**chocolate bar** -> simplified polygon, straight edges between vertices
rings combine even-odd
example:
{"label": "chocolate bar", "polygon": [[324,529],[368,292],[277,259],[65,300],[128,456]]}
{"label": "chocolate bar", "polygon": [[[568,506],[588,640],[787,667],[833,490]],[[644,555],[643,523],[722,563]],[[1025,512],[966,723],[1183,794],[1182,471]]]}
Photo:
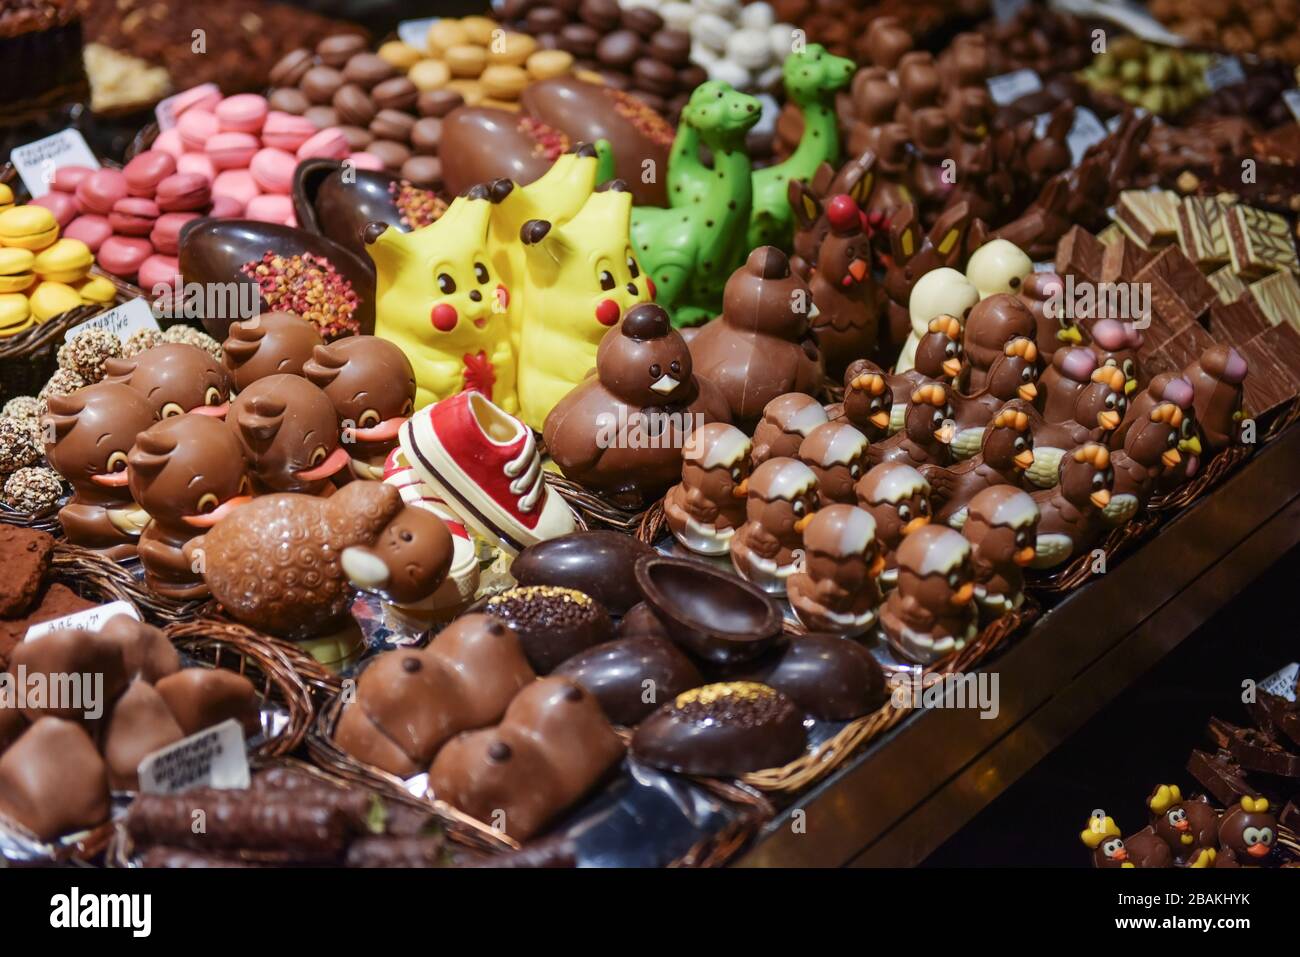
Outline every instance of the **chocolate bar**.
{"label": "chocolate bar", "polygon": [[1223,223],[1225,208],[1215,197],[1185,197],[1177,208],[1177,233],[1179,245],[1188,258],[1204,272],[1209,272],[1228,262],[1230,257]]}
{"label": "chocolate bar", "polygon": [[1231,265],[1226,265],[1209,274],[1207,280],[1216,291],[1222,303],[1235,303],[1247,290],[1247,286],[1232,270]]}
{"label": "chocolate bar", "polygon": [[1237,298],[1229,303],[1216,303],[1211,307],[1209,328],[1212,336],[1216,340],[1241,346],[1271,327],[1267,318],[1243,285],[1243,293]]}
{"label": "chocolate bar", "polygon": [[1288,381],[1289,376],[1284,368],[1274,359],[1265,336],[1261,335],[1240,347],[1239,351],[1249,364],[1250,372],[1243,384],[1243,407],[1250,415],[1258,417],[1290,400],[1295,395],[1295,388]]}
{"label": "chocolate bar", "polygon": [[1300,283],[1291,271],[1279,271],[1252,283],[1249,288],[1252,295],[1261,310],[1271,324],[1276,325],[1287,323],[1300,330]]}
{"label": "chocolate bar", "polygon": [[1211,740],[1221,749],[1226,749],[1241,768],[1282,777],[1300,777],[1300,756],[1289,751],[1280,744],[1274,736],[1262,730],[1240,727],[1218,718],[1211,718],[1207,725],[1207,731]]}
{"label": "chocolate bar", "polygon": [[1114,282],[1131,279],[1151,258],[1151,253],[1144,249],[1126,234],[1121,233],[1117,239],[1104,247],[1100,281],[1105,282]]}
{"label": "chocolate bar", "polygon": [[1231,262],[1234,269],[1242,278],[1259,279],[1273,271],[1282,270],[1300,272],[1300,263],[1287,221],[1280,215],[1244,205],[1229,207],[1225,220]]}
{"label": "chocolate bar", "polygon": [[1214,753],[1193,749],[1187,765],[1187,770],[1220,804],[1226,806],[1235,803],[1243,796],[1259,797],[1260,793],[1246,779],[1243,771],[1228,751],[1221,749]]}
{"label": "chocolate bar", "polygon": [[1197,361],[1206,350],[1215,344],[1213,339],[1197,323],[1192,323],[1179,330],[1160,346],[1159,351],[1166,356],[1175,369],[1183,369]]}
{"label": "chocolate bar", "polygon": [[1098,242],[1104,246],[1108,246],[1117,242],[1124,234],[1116,224],[1112,222],[1102,229],[1097,235]]}
{"label": "chocolate bar", "polygon": [[1259,729],[1274,738],[1279,740],[1285,737],[1295,744],[1300,745],[1300,704],[1260,690],[1254,701],[1247,704],[1247,708]]}
{"label": "chocolate bar", "polygon": [[1151,249],[1171,242],[1177,236],[1179,199],[1175,193],[1163,190],[1150,191],[1140,190],[1126,190],[1120,194],[1115,213],[1115,221],[1126,234],[1144,248]]}
{"label": "chocolate bar", "polygon": [[1054,270],[1060,276],[1073,275],[1078,280],[1086,280],[1090,282],[1098,282],[1101,278],[1104,247],[1096,237],[1081,226],[1074,225],[1058,243],[1054,260]]}
{"label": "chocolate bar", "polygon": [[1218,298],[1217,293],[1194,263],[1175,245],[1163,250],[1144,265],[1133,278],[1140,282],[1154,282],[1159,277],[1183,302],[1193,318],[1199,320],[1204,313]]}

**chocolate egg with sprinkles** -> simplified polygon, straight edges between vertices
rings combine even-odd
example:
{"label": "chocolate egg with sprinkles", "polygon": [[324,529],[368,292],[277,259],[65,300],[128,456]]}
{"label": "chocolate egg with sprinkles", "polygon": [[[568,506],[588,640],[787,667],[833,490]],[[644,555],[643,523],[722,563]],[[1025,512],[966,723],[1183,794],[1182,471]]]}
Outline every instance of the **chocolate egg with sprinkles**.
{"label": "chocolate egg with sprinkles", "polygon": [[803,753],[807,740],[802,711],[787,695],[758,682],[734,681],[707,685],[684,692],[643,721],[632,737],[631,754],[638,762],[662,770],[712,777],[732,777],[760,769],[783,766]]}
{"label": "chocolate egg with sprinkles", "polygon": [[606,609],[588,595],[576,589],[543,585],[516,587],[482,600],[469,610],[492,615],[507,623],[518,635],[529,663],[539,675],[548,674],[563,661],[588,648],[613,638],[614,626]]}

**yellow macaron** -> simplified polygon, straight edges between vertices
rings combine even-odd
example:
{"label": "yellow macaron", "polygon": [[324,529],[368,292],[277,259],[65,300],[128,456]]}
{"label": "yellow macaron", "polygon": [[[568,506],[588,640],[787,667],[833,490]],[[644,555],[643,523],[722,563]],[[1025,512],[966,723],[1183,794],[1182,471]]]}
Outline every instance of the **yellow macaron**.
{"label": "yellow macaron", "polygon": [[66,283],[73,283],[85,278],[94,261],[93,253],[85,243],[77,239],[61,238],[42,251],[36,256],[33,270],[44,280]]}
{"label": "yellow macaron", "polygon": [[9,337],[24,331],[32,325],[32,320],[28,298],[20,293],[0,294],[0,337]]}
{"label": "yellow macaron", "polygon": [[43,281],[32,292],[29,298],[31,311],[37,322],[43,322],[83,305],[81,295],[71,286],[60,282]]}
{"label": "yellow macaron", "polygon": [[59,235],[58,223],[52,212],[44,207],[32,205],[13,206],[0,214],[0,245],[15,247],[31,250],[42,250],[54,243]]}
{"label": "yellow macaron", "polygon": [[91,275],[79,283],[72,284],[85,304],[106,305],[111,304],[116,298],[117,289],[111,281],[103,276]]}
{"label": "yellow macaron", "polygon": [[0,213],[12,207],[14,203],[14,195],[12,189],[6,184],[0,182]]}
{"label": "yellow macaron", "polygon": [[0,294],[16,293],[26,290],[35,280],[35,275],[32,270],[36,255],[25,249],[0,247]]}

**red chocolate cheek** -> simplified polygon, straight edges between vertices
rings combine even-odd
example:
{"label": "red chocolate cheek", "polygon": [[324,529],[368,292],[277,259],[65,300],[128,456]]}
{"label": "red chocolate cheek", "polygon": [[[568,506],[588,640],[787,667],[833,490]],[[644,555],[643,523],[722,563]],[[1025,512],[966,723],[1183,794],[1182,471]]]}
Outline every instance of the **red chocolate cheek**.
{"label": "red chocolate cheek", "polygon": [[443,332],[449,332],[455,327],[458,321],[458,315],[454,307],[444,302],[433,307],[431,314],[431,322],[436,329]]}
{"label": "red chocolate cheek", "polygon": [[595,314],[598,321],[603,325],[608,326],[612,326],[617,323],[621,315],[621,309],[616,301],[609,299],[604,299],[596,307]]}
{"label": "red chocolate cheek", "polygon": [[656,297],[656,287],[652,279],[648,276],[646,276],[646,282],[650,298],[653,301]]}
{"label": "red chocolate cheek", "polygon": [[499,284],[496,288],[496,297],[499,309],[504,312],[508,307],[510,300],[510,295],[506,286]]}

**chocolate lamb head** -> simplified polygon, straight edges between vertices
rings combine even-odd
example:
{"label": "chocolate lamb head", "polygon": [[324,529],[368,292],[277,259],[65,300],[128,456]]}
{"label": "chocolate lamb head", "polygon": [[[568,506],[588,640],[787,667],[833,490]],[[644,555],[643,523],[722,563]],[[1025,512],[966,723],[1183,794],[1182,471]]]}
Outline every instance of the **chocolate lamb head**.
{"label": "chocolate lamb head", "polygon": [[453,555],[453,545],[450,533],[443,521],[429,510],[409,505],[393,518],[372,545],[355,545],[345,549],[341,556],[342,569],[356,587],[379,593],[397,604],[414,604],[431,596],[445,580]]}
{"label": "chocolate lamb head", "polygon": [[323,344],[323,340],[312,324],[294,314],[276,311],[264,313],[246,321],[231,323],[226,340],[222,344],[224,361],[232,376],[236,390],[242,392],[258,379],[277,373],[301,375],[305,364],[312,356],[315,348]]}

